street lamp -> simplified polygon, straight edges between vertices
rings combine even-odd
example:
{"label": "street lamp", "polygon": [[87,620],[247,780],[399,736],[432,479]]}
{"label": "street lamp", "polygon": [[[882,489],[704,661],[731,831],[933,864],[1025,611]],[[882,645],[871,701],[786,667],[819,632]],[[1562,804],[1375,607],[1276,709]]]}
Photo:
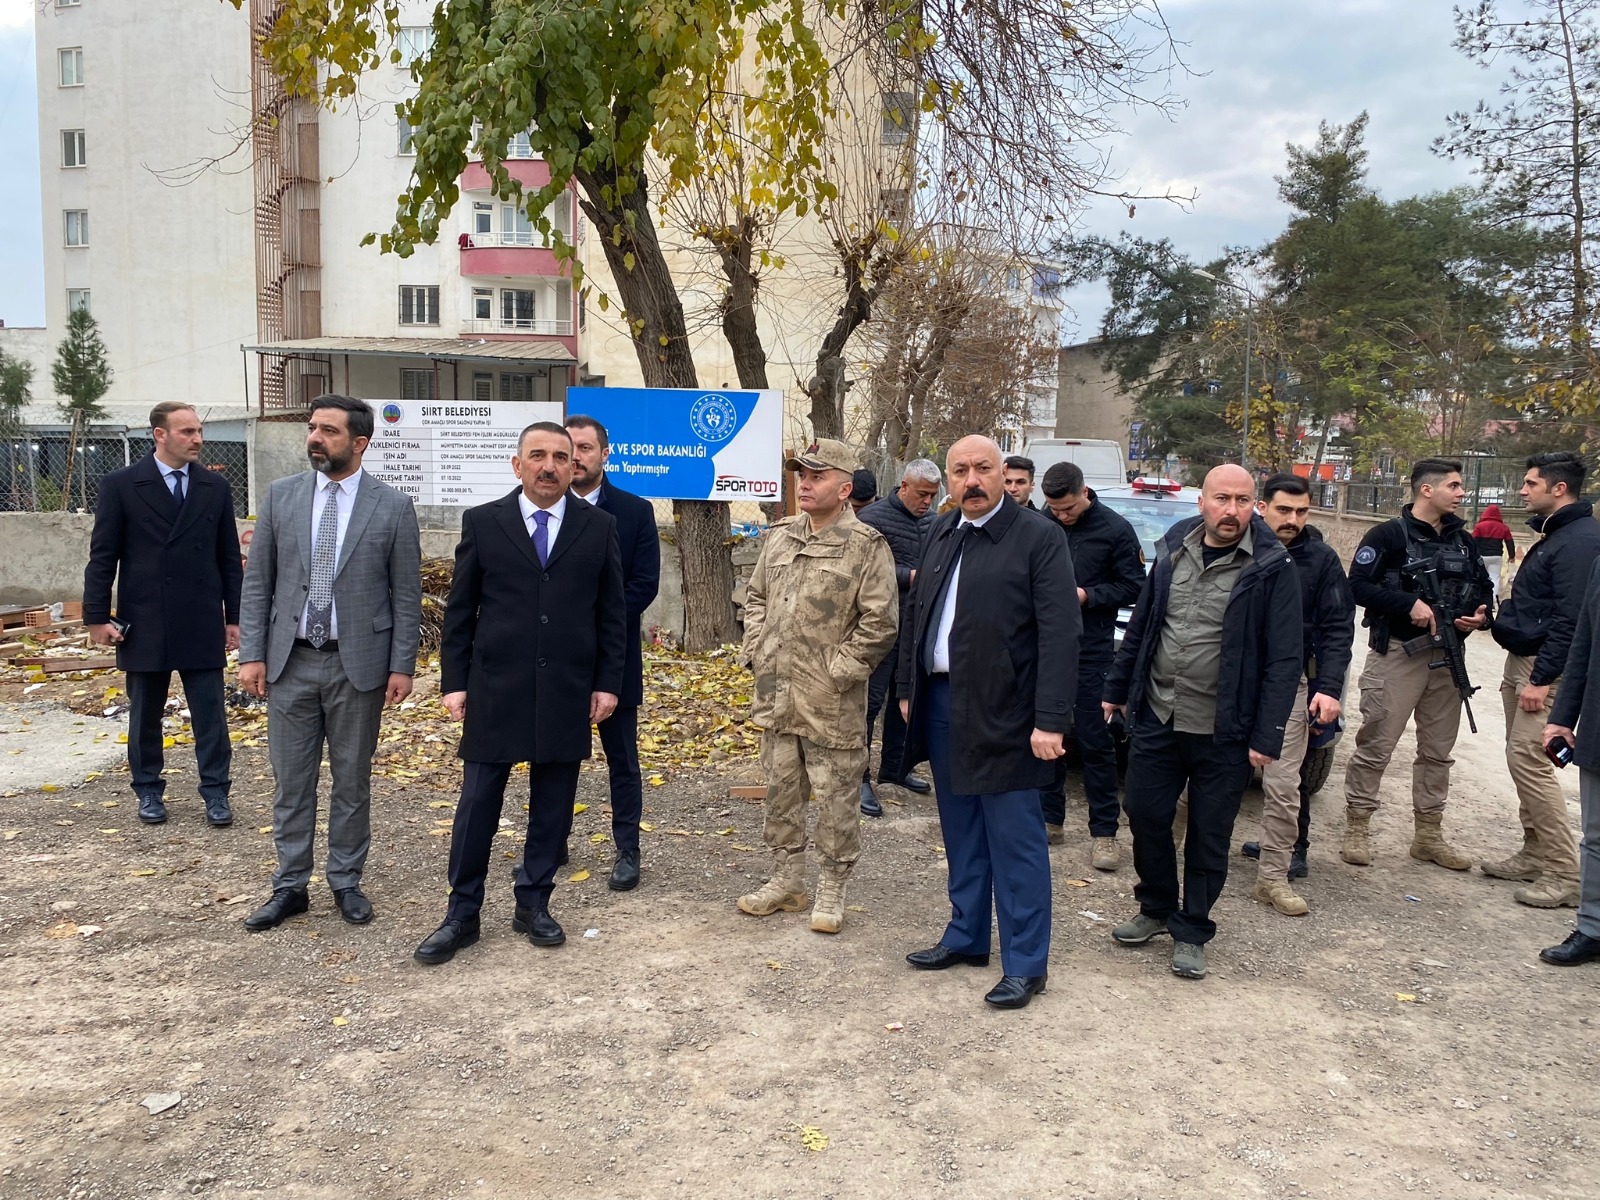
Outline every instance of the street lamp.
{"label": "street lamp", "polygon": [[1201,268],[1194,268],[1193,273],[1224,287],[1232,288],[1242,294],[1246,301],[1246,337],[1244,371],[1244,392],[1241,465],[1249,470],[1249,436],[1251,403],[1250,386],[1250,362],[1251,358],[1253,293],[1249,289]]}

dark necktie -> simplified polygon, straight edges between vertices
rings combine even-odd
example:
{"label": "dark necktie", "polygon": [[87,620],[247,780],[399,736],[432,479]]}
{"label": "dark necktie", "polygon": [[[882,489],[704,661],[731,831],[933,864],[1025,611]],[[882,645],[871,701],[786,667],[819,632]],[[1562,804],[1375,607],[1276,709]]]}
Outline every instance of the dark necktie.
{"label": "dark necktie", "polygon": [[968,522],[958,530],[957,548],[940,586],[941,590],[935,598],[935,607],[931,614],[923,649],[922,657],[924,670],[931,674],[934,670],[934,652],[945,606],[955,601],[950,592],[957,566],[978,527]]}
{"label": "dark necktie", "polygon": [[548,542],[548,523],[551,515],[546,511],[541,509],[534,513],[535,527],[533,535],[533,542],[537,555],[542,566],[547,566],[549,549]]}
{"label": "dark necktie", "polygon": [[185,499],[185,490],[184,486],[185,474],[181,470],[172,472],[172,492],[176,506],[181,508]]}

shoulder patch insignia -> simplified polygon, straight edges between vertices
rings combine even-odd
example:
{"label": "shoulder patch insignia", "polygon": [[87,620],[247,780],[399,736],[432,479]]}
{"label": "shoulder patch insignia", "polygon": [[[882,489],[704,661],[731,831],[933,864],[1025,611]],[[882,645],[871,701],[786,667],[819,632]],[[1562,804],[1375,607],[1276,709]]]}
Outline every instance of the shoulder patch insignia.
{"label": "shoulder patch insignia", "polygon": [[1369,564],[1375,561],[1377,557],[1377,552],[1371,547],[1362,547],[1357,552],[1354,559],[1356,564],[1364,565]]}

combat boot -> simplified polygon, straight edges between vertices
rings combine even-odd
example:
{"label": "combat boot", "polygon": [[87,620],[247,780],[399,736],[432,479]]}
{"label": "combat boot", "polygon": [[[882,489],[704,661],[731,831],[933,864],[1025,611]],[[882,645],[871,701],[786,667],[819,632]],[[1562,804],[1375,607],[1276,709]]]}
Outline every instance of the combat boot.
{"label": "combat boot", "polygon": [[1353,865],[1368,866],[1372,863],[1370,843],[1370,823],[1372,814],[1347,807],[1346,812],[1346,825],[1340,855],[1342,860]]}
{"label": "combat boot", "polygon": [[1539,908],[1578,907],[1580,898],[1579,878],[1572,876],[1563,876],[1545,870],[1536,881],[1515,890],[1514,898],[1518,903]]}
{"label": "combat boot", "polygon": [[1410,848],[1410,856],[1416,860],[1435,863],[1450,870],[1461,871],[1470,870],[1473,861],[1459,852],[1443,839],[1442,832],[1442,813],[1414,813],[1414,838]]}
{"label": "combat boot", "polygon": [[844,921],[845,887],[850,867],[845,865],[823,865],[819,877],[816,898],[811,917],[811,929],[818,933],[837,934],[840,930]]}
{"label": "combat boot", "polygon": [[775,852],[774,872],[767,882],[756,891],[739,898],[736,904],[740,910],[753,916],[768,916],[780,911],[795,912],[803,910],[809,902],[805,889],[805,855],[803,851],[795,853],[780,850]]}
{"label": "combat boot", "polygon": [[1480,870],[1487,876],[1508,880],[1531,882],[1538,878],[1542,870],[1537,834],[1532,829],[1525,829],[1523,847],[1505,860],[1495,862],[1485,861],[1480,864]]}
{"label": "combat boot", "polygon": [[1056,824],[1046,823],[1047,841],[1048,845],[1059,845],[1064,844],[1065,840],[1064,826],[1060,824]]}
{"label": "combat boot", "polygon": [[1300,916],[1308,913],[1308,903],[1296,893],[1285,880],[1258,879],[1251,893],[1251,898],[1261,903],[1270,905],[1279,913],[1289,916]]}
{"label": "combat boot", "polygon": [[1092,839],[1091,864],[1095,870],[1114,872],[1120,867],[1120,856],[1119,845],[1115,837],[1096,837]]}

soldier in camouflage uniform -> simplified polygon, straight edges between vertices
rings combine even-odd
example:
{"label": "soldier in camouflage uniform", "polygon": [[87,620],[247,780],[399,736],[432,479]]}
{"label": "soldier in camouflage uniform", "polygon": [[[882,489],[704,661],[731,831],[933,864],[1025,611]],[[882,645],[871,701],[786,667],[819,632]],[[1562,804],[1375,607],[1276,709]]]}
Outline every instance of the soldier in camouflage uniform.
{"label": "soldier in camouflage uniform", "polygon": [[859,853],[858,785],[866,766],[866,706],[869,675],[896,642],[899,600],[892,553],[880,532],[858,520],[847,502],[859,457],[843,442],[823,439],[784,465],[799,474],[796,491],[801,514],[774,524],[766,535],[747,590],[742,659],[756,675],[752,717],[764,729],[761,758],[768,784],[764,837],[774,857],[774,874],[761,888],[738,899],[739,909],[757,917],[806,907],[806,801],[813,794],[818,802],[815,838],[822,860],[811,929],[826,933],[838,933],[843,921],[845,881]]}

